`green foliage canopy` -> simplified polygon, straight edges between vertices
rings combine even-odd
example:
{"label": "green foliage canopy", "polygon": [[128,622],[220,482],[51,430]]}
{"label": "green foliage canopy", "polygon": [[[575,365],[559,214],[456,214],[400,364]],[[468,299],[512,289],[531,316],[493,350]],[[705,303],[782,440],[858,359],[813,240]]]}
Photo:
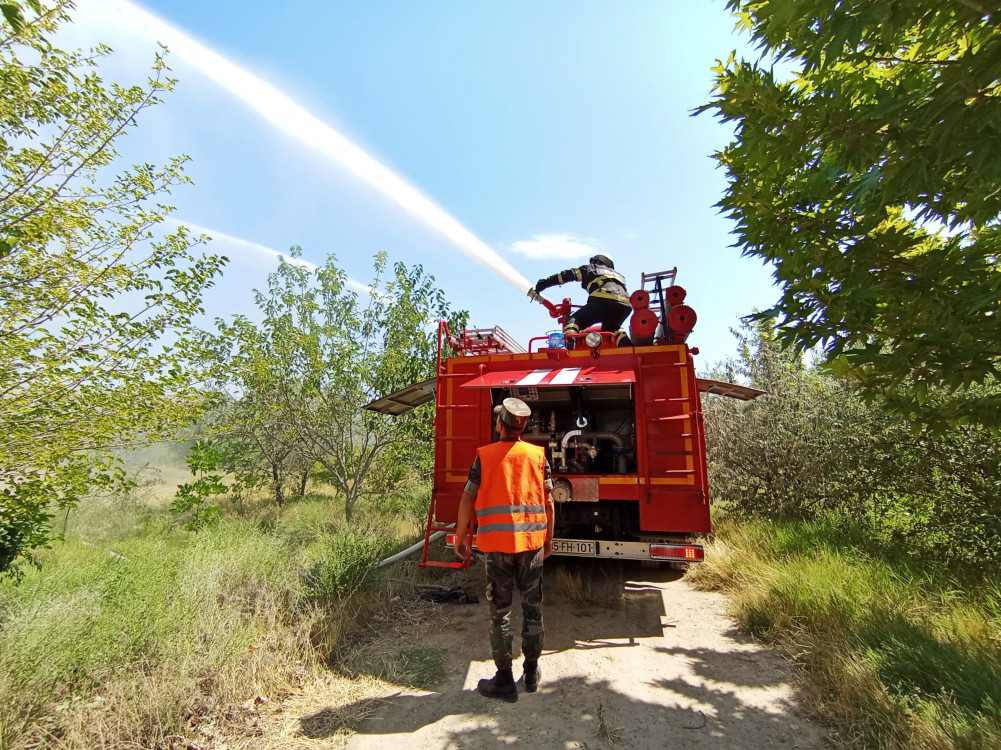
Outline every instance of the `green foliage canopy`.
{"label": "green foliage canopy", "polygon": [[112,174],[116,141],[135,125],[137,116],[174,86],[159,55],[145,84],[126,87],[103,82],[95,67],[108,48],[66,52],[49,42],[71,5],[7,2],[0,23],[0,397],[0,573],[9,569],[24,552],[47,541],[52,503],[71,504],[85,491],[117,481],[109,448],[155,439],[191,417],[199,401],[184,356],[165,339],[183,342],[193,316],[201,311],[201,295],[225,260],[194,253],[195,242],[183,228],[158,240],[152,231],[172,210],[157,200],[184,181],[181,157],[160,168],[146,163]]}
{"label": "green foliage canopy", "polygon": [[863,529],[875,539],[892,539],[910,549],[922,549],[948,561],[960,560],[989,568],[1001,562],[1001,436],[982,426],[962,425],[942,434],[914,434],[908,424],[879,404],[865,404],[855,384],[810,364],[790,349],[783,349],[765,320],[737,332],[739,355],[713,374],[714,378],[746,382],[769,393],[749,403],[707,395],[704,412],[713,499],[733,514],[779,518],[827,518]]}
{"label": "green foliage canopy", "polygon": [[730,183],[720,205],[736,222],[737,245],[747,254],[771,263],[783,296],[773,308],[757,316],[776,318],[780,340],[801,350],[822,345],[837,372],[854,377],[866,395],[883,397],[894,410],[936,427],[971,422],[1001,426],[1001,395],[969,387],[998,380],[1001,368],[998,308],[1001,301],[1001,228],[1001,31],[998,13],[979,0],[729,0],[729,5],[775,68],[761,61],[730,60],[716,69],[715,98],[702,108],[735,125],[736,139],[716,156]]}
{"label": "green foliage canopy", "polygon": [[366,296],[349,289],[347,277],[332,255],[316,270],[298,259],[301,251],[293,247],[291,262],[283,261],[269,278],[267,289],[254,295],[262,320],[259,324],[244,316],[217,321],[217,333],[203,335],[207,360],[213,364],[215,380],[228,396],[227,419],[219,428],[222,436],[235,436],[249,451],[260,455],[273,472],[273,483],[280,489],[282,473],[297,465],[317,463],[343,499],[346,518],[350,520],[359,497],[368,492],[384,489],[429,469],[432,458],[430,404],[394,418],[360,408],[372,399],[434,376],[437,341],[435,323],[442,318],[461,328],[466,313],[453,313],[445,297],[422,268],[397,264],[389,270],[384,252],[375,256],[375,277]]}

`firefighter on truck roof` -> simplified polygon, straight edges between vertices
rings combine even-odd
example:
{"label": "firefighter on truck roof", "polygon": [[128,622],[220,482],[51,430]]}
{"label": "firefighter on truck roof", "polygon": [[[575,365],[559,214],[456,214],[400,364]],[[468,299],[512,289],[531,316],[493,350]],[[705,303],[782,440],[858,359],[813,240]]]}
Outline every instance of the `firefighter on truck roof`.
{"label": "firefighter on truck roof", "polygon": [[549,466],[544,448],[520,440],[532,411],[522,400],[507,397],[494,410],[499,441],[479,448],[460,501],[457,520],[456,553],[464,559],[470,554],[469,523],[475,511],[477,526],[476,547],[485,554],[487,586],[491,622],[490,641],[497,672],[492,679],[480,679],[477,690],[485,696],[516,703],[519,693],[512,673],[513,639],[511,621],[514,588],[518,588],[522,610],[522,649],[524,656],[524,690],[536,692],[541,673],[537,664],[543,648],[542,589],[543,560],[551,554],[554,528],[554,504]]}
{"label": "firefighter on truck roof", "polygon": [[[538,281],[533,291],[539,293],[550,287],[576,281],[589,293],[588,302],[568,319],[564,327],[564,334],[576,334],[596,323],[602,323],[602,331],[615,332],[618,344],[628,345],[625,332],[620,328],[632,310],[624,276],[614,270],[614,263],[607,255],[599,254],[590,258],[588,264],[562,271],[547,278]],[[574,339],[567,336],[567,348],[574,348]]]}

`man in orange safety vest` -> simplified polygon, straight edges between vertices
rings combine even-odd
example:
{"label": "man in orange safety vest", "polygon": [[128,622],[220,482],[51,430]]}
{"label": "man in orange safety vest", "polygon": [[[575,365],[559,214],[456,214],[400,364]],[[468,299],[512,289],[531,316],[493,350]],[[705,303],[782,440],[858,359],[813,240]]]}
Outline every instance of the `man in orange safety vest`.
{"label": "man in orange safety vest", "polygon": [[543,647],[542,590],[542,562],[552,551],[554,520],[553,484],[544,448],[520,440],[532,410],[518,398],[507,398],[494,409],[499,441],[479,448],[462,495],[458,512],[456,553],[464,559],[470,554],[471,544],[468,527],[474,513],[477,525],[476,548],[486,554],[487,597],[490,607],[491,628],[490,641],[497,672],[493,678],[479,680],[478,691],[485,696],[515,702],[519,696],[512,672],[513,635],[510,631],[514,587],[519,591],[523,613],[522,646],[524,657],[524,687],[526,692],[536,692],[541,674],[537,664]]}

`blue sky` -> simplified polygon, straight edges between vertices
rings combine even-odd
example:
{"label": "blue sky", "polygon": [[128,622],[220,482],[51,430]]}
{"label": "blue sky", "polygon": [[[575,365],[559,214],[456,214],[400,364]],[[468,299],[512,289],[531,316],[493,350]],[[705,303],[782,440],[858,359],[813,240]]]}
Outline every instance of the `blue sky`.
{"label": "blue sky", "polygon": [[[530,281],[584,262],[592,250],[609,254],[634,288],[641,273],[676,267],[700,320],[688,343],[699,347],[701,369],[731,353],[729,328],[754,307],[768,306],[775,298],[769,270],[730,247],[730,223],[713,208],[725,186],[709,155],[728,141],[731,133],[708,115],[689,116],[709,95],[714,61],[744,47],[722,2],[406,2],[400,1],[263,3],[156,0],[134,7],[123,0],[83,0],[67,42],[85,46],[104,41],[116,49],[105,76],[125,82],[144,78],[158,38],[174,49],[169,62],[180,83],[164,104],[147,113],[120,148],[129,161],[161,161],[181,152],[193,157],[187,172],[197,183],[171,195],[177,219],[213,234],[212,249],[231,257],[224,276],[205,302],[209,316],[252,311],[251,289],[262,286],[276,259],[268,251],[301,244],[304,259],[319,263],[332,252],[353,280],[369,281],[372,254],[385,249],[393,260],[422,264],[477,327],[501,325],[523,343],[555,327],[545,310],[321,150],[295,130],[314,117],[359,147],[430,200]],[[272,86],[298,106],[254,109],[206,73],[205,64],[159,27],[138,23],[135,7],[151,12],[184,35]],[[547,294],[583,303],[584,291],[568,284]],[[553,257],[579,247],[578,257]]]}

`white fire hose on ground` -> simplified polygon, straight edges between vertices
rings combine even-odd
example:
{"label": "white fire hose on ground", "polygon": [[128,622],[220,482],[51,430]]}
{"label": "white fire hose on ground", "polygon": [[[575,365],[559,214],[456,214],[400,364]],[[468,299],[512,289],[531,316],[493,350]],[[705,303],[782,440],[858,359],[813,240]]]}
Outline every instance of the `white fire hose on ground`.
{"label": "white fire hose on ground", "polygon": [[[373,564],[369,567],[377,568],[394,563],[410,555],[419,550],[425,545],[425,541],[421,540],[410,547],[379,562]],[[434,533],[429,537],[428,542],[433,541],[444,536],[445,531],[439,531]]]}

